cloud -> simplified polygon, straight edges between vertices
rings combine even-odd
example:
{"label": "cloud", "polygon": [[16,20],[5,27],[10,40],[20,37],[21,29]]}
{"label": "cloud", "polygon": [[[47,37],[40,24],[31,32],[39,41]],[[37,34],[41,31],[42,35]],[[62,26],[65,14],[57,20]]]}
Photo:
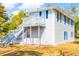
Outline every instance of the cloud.
{"label": "cloud", "polygon": [[40,7],[40,5],[44,4],[42,3],[23,3],[23,6],[21,7],[31,8],[32,7],[36,7],[34,8]]}
{"label": "cloud", "polygon": [[15,11],[11,13],[14,15],[16,15],[21,11]]}
{"label": "cloud", "polygon": [[[22,3],[22,6],[20,6],[20,9],[25,9],[32,8],[36,8],[40,7],[40,5],[44,4],[42,3]],[[15,7],[16,4],[20,4],[18,3],[3,3],[3,4],[6,8],[7,9],[13,9],[11,8]]]}
{"label": "cloud", "polygon": [[23,3],[22,6],[19,7],[19,9],[33,9],[31,10],[38,8],[42,7],[40,6],[44,4],[42,3]]}
{"label": "cloud", "polygon": [[30,11],[28,10],[32,11],[36,9],[42,7],[40,6],[44,4],[42,3],[3,3],[3,4],[5,7],[7,11],[10,15],[12,14],[16,14],[18,11],[26,9],[24,10],[28,11]]}
{"label": "cloud", "polygon": [[18,11],[23,10],[27,11],[31,11],[36,10],[36,9],[42,7],[40,6],[44,4],[42,3],[22,3],[22,5],[17,8],[20,10],[14,11],[11,13],[14,14],[18,13]]}
{"label": "cloud", "polygon": [[4,5],[7,10],[13,9],[12,8],[16,5],[13,3],[2,3],[2,5]]}

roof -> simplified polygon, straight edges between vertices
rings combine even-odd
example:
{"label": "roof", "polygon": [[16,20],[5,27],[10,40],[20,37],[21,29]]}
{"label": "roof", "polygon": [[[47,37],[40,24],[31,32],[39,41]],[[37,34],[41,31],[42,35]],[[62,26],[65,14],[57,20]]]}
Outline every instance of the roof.
{"label": "roof", "polygon": [[48,7],[50,8],[43,9],[39,9],[29,13],[36,13],[40,11],[52,10],[55,10],[59,12],[65,16],[73,20],[74,22],[74,19],[71,15],[67,13],[62,9],[58,7]]}
{"label": "roof", "polygon": [[56,10],[58,11],[65,16],[73,20],[74,22],[74,19],[71,15],[67,13],[62,9],[58,7],[55,7],[51,9]]}

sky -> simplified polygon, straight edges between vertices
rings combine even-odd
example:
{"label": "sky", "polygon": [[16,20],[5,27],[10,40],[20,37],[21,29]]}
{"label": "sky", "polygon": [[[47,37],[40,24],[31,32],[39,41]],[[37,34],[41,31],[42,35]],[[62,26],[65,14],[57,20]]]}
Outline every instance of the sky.
{"label": "sky", "polygon": [[3,3],[3,6],[4,4],[6,11],[7,9],[7,14],[8,12],[9,16],[12,14],[17,13],[21,10],[29,10],[30,8],[30,10],[40,7],[41,4],[42,6],[42,3],[37,3],[39,4],[35,3],[33,4],[27,3],[29,4],[23,3],[13,3],[9,4],[7,3]]}
{"label": "sky", "polygon": [[43,8],[47,8],[49,6],[47,5],[54,6],[59,6],[61,8],[67,7],[71,7],[71,5],[75,6],[79,6],[79,3],[36,3],[32,4],[26,3],[28,4],[24,3],[9,3],[11,4],[7,3],[3,3],[3,5],[4,5],[6,10],[7,10],[8,15],[11,16],[13,14],[17,14],[20,10],[24,10],[29,11],[29,10],[33,11],[35,9],[43,7]]}

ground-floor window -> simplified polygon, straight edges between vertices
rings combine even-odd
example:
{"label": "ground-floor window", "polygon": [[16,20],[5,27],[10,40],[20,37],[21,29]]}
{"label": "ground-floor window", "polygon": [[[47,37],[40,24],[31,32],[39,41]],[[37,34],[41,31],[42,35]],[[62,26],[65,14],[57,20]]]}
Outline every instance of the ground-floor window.
{"label": "ground-floor window", "polygon": [[73,32],[71,32],[71,37],[73,37]]}
{"label": "ground-floor window", "polygon": [[67,31],[64,31],[64,40],[67,40],[68,39],[68,35]]}

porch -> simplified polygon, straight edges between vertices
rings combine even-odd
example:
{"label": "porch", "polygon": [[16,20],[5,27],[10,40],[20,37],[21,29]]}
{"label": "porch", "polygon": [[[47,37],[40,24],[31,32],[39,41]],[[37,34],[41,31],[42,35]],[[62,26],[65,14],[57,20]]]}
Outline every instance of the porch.
{"label": "porch", "polygon": [[45,26],[46,23],[44,22],[46,22],[44,18],[40,17],[30,17],[26,19],[24,19],[23,24],[23,28],[24,28],[22,37],[23,43],[21,44],[36,44],[41,45],[41,38],[44,31],[46,24]]}
{"label": "porch", "polygon": [[22,40],[23,40],[22,44],[36,44],[41,45],[41,41],[42,35],[44,31],[45,27],[39,26],[32,26],[28,27],[24,27],[23,35],[22,36]]}

